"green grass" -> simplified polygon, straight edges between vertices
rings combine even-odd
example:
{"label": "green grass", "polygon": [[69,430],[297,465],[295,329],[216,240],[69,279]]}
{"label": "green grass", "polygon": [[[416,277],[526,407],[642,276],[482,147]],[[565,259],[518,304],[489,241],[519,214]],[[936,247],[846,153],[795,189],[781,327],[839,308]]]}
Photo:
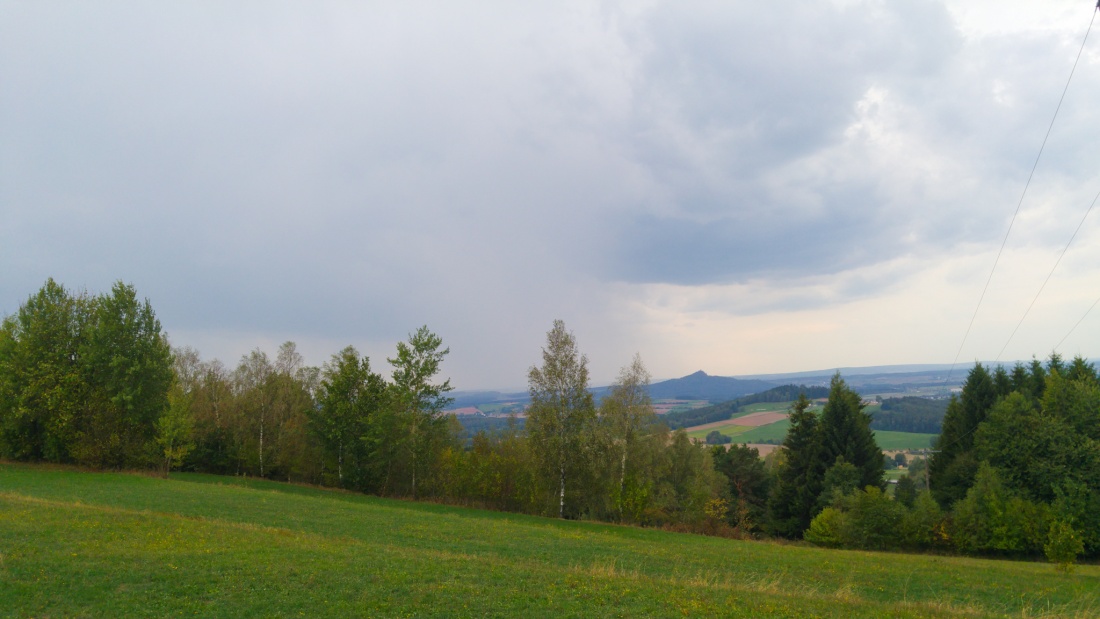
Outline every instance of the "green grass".
{"label": "green grass", "polygon": [[781,420],[772,424],[756,427],[738,437],[738,442],[755,443],[763,443],[770,442],[777,443],[781,442],[785,437],[790,424],[788,420]]}
{"label": "green grass", "polygon": [[523,406],[515,402],[504,402],[498,403],[480,404],[475,407],[485,414],[498,414],[507,409],[517,409]]}
{"label": "green grass", "polygon": [[0,465],[0,615],[12,617],[155,617],[188,615],[247,617],[439,616],[456,617],[616,617],[722,616],[731,617],[878,617],[1095,616],[1100,610],[1100,568],[1086,565],[1066,576],[1048,564],[826,550],[794,545],[736,541],[643,529],[549,519],[383,499],[261,481],[179,474],[172,481],[136,475],[84,473],[19,465]]}
{"label": "green grass", "polygon": [[[882,450],[897,450],[931,448],[931,442],[937,435],[931,434],[925,434],[887,431],[874,431],[876,441]],[[785,438],[789,425],[789,421],[783,420],[766,426],[761,426],[740,434],[736,438],[737,442],[755,443],[772,442],[779,443]]]}
{"label": "green grass", "polygon": [[923,449],[931,448],[931,442],[938,435],[932,434],[928,434],[886,431],[876,430],[874,432],[876,441],[881,449],[886,450]]}
{"label": "green grass", "polygon": [[700,430],[689,430],[687,433],[688,437],[694,439],[704,440],[709,433],[715,430],[726,436],[737,439],[752,428],[745,426],[740,426],[731,424],[724,426]]}

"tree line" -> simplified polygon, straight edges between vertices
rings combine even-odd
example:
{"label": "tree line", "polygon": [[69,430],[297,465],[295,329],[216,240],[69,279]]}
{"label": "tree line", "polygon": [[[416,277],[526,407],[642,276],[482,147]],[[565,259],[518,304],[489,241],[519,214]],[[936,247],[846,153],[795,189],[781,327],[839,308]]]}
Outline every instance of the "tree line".
{"label": "tree line", "polygon": [[969,372],[959,396],[951,398],[925,476],[914,466],[899,480],[893,499],[883,492],[881,484],[856,481],[858,472],[837,466],[822,471],[823,459],[805,461],[801,458],[828,443],[818,430],[818,444],[800,439],[817,421],[794,414],[784,450],[788,462],[780,466],[780,480],[802,471],[790,486],[819,496],[816,503],[804,496],[801,510],[781,535],[794,536],[800,528],[805,539],[822,545],[878,549],[952,550],[968,554],[1026,557],[1044,556],[1066,567],[1080,556],[1094,558],[1100,555],[1100,382],[1095,368],[1079,356],[1067,364],[1055,353],[1045,365],[1036,360],[1006,370],[1002,365],[991,371],[979,363]]}
{"label": "tree line", "polygon": [[943,419],[949,401],[911,396],[896,398],[887,398],[881,401],[880,410],[874,414],[872,429],[877,430],[918,433],[937,434],[941,432]]}
{"label": "tree line", "polygon": [[764,460],[748,446],[703,446],[655,415],[648,391],[650,375],[636,355],[598,403],[589,388],[587,359],[562,321],[553,322],[538,364],[528,370],[530,402],[522,429],[516,421],[463,441],[456,417],[445,413],[451,383],[438,377],[448,349],[426,326],[414,331],[387,360],[389,379],[351,345],[336,353],[320,368],[307,366],[291,341],[271,356],[256,348],[231,368],[187,348],[172,349],[147,300],[140,302],[132,286],[117,283],[108,294],[73,293],[51,280],[0,324],[0,457],[13,460],[66,463],[98,468],[157,468],[295,481],[388,496],[419,498],[508,511],[654,526],[724,535],[781,537],[840,547],[930,549],[1067,559],[1100,554],[1100,389],[1095,368],[1079,358],[988,370],[978,363],[969,373],[960,395],[949,402],[932,462],[916,460],[891,497],[884,479],[884,460],[862,400],[837,373],[829,383],[826,405],[816,413],[803,389],[789,411],[790,428],[781,448]]}
{"label": "tree line", "polygon": [[548,515],[694,527],[722,518],[714,502],[722,497],[722,478],[711,465],[710,456],[681,433],[674,434],[656,420],[646,392],[650,376],[637,358],[597,407],[588,388],[587,361],[562,323],[555,322],[540,364],[529,374],[531,400],[524,430],[511,427],[475,435],[467,448],[455,417],[444,413],[451,384],[438,376],[447,351],[440,337],[423,326],[397,345],[386,377],[352,346],[335,353],[322,367],[308,367],[292,342],[284,343],[273,355],[254,349],[231,368],[188,347],[173,350],[148,300],[140,301],[133,286],[119,283],[103,296],[69,291],[51,279],[0,325],[0,457],[11,460],[73,464],[92,468],[176,470],[267,478],[338,487],[385,496],[421,498]]}

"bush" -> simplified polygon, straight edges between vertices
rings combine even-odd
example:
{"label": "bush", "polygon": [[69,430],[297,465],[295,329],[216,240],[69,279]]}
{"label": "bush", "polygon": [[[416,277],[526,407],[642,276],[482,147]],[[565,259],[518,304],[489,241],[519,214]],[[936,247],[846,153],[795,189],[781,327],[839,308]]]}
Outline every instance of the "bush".
{"label": "bush", "polygon": [[996,470],[983,462],[978,471],[974,484],[967,493],[965,498],[956,505],[952,527],[952,537],[959,551],[971,553],[987,553],[992,552],[1015,555],[1037,554],[1041,551],[1049,517],[1049,508],[1045,505],[1033,503],[1013,495],[1005,488]]}
{"label": "bush", "polygon": [[826,507],[812,520],[809,528],[805,532],[803,536],[805,540],[817,545],[828,547],[840,547],[846,545],[847,539],[848,519],[845,513],[834,507]]}
{"label": "bush", "polygon": [[719,430],[710,431],[705,438],[706,445],[720,445],[732,443],[732,438],[723,434]]}
{"label": "bush", "polygon": [[892,499],[875,486],[869,486],[863,491],[857,491],[847,495],[844,502],[847,509],[847,545],[860,548],[883,550],[899,546],[901,524],[906,511],[903,505]]}
{"label": "bush", "polygon": [[1084,546],[1080,537],[1071,525],[1063,521],[1056,521],[1050,528],[1044,549],[1047,559],[1055,564],[1058,571],[1071,572],[1078,555],[1084,551]]}
{"label": "bush", "polygon": [[906,474],[899,478],[895,487],[894,495],[896,500],[908,509],[912,509],[917,496],[917,486],[913,479]]}
{"label": "bush", "polygon": [[947,545],[949,539],[946,533],[946,523],[944,514],[929,491],[925,491],[918,494],[910,510],[903,516],[900,529],[901,535],[901,541],[904,546],[915,549],[929,549]]}

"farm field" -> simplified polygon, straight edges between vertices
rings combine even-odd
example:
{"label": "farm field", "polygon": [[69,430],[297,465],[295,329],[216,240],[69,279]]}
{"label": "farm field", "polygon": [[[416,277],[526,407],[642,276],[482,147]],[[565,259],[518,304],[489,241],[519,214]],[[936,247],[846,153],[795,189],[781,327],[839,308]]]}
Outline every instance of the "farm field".
{"label": "farm field", "polygon": [[780,403],[755,403],[744,407],[729,419],[713,422],[692,427],[686,429],[689,438],[703,440],[710,431],[717,430],[722,434],[733,438],[735,443],[745,442],[743,435],[747,434],[760,427],[780,422],[785,423],[785,415],[789,410],[790,402]]}
{"label": "farm field", "polygon": [[931,448],[931,443],[938,436],[935,434],[928,434],[875,430],[874,432],[876,441],[881,449],[888,450],[927,449]]}
{"label": "farm field", "polygon": [[1066,576],[1048,564],[829,550],[793,545],[738,541],[610,525],[566,521],[385,499],[264,481],[181,474],[170,480],[128,474],[92,473],[0,463],[0,606],[6,616],[119,616],[152,617],[183,615],[259,617],[300,616],[561,616],[565,617],[714,616],[743,617],[1089,617],[1100,613],[1100,568],[1086,565]]}
{"label": "farm field", "polygon": [[[717,430],[722,434],[731,437],[735,443],[781,443],[785,438],[789,424],[785,416],[789,409],[791,402],[782,403],[759,403],[746,406],[730,419],[687,428],[689,438],[703,440],[710,431]],[[886,450],[928,449],[936,435],[876,430],[875,436],[880,448]]]}
{"label": "farm field", "polygon": [[689,438],[698,439],[705,439],[706,435],[715,430],[724,435],[734,438],[747,433],[753,429],[777,423],[786,421],[786,413],[769,410],[754,412],[744,412],[734,415],[731,419],[699,425],[687,430]]}
{"label": "farm field", "polygon": [[737,442],[741,442],[740,436],[744,434],[753,428],[726,422],[718,422],[715,424],[707,424],[686,430],[688,437],[692,439],[705,440],[706,435],[715,430],[726,436],[733,438]]}
{"label": "farm field", "polygon": [[703,400],[662,399],[657,399],[652,402],[653,409],[658,415],[662,415],[670,413],[697,409],[709,405],[709,401]]}
{"label": "farm field", "polygon": [[[881,449],[888,450],[927,449],[931,447],[931,441],[937,436],[933,434],[926,434],[884,431],[874,431],[876,441]],[[737,442],[761,443],[781,443],[785,437],[790,424],[786,419],[772,424],[751,429],[738,435],[736,439]]]}
{"label": "farm field", "polygon": [[784,439],[790,424],[788,420],[785,419],[768,425],[759,427],[753,428],[739,437],[738,442],[757,443],[781,443]]}

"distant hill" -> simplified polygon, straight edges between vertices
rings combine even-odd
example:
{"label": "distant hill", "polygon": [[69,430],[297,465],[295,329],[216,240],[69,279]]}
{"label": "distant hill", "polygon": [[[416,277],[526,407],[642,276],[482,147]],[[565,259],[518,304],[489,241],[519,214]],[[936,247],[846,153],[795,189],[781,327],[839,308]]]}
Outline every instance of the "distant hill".
{"label": "distant hill", "polygon": [[[649,391],[652,399],[662,399],[706,400],[712,402],[722,402],[773,388],[778,383],[753,379],[739,379],[730,377],[710,376],[701,370],[685,377],[657,382],[650,385]],[[454,392],[451,408],[473,407],[503,402],[529,402],[528,393],[506,393],[495,391]],[[589,388],[598,402],[610,392],[609,386]]]}
{"label": "distant hill", "polygon": [[520,393],[505,393],[497,391],[463,391],[451,393],[452,401],[450,408],[455,409],[467,407],[476,407],[482,405],[500,402],[517,401],[525,402],[529,400],[529,396],[526,392]]}
{"label": "distant hill", "polygon": [[721,402],[770,389],[776,386],[775,382],[753,379],[739,379],[730,377],[710,376],[701,370],[684,377],[651,384],[649,391],[652,399],[684,399],[707,400],[713,402]]}

